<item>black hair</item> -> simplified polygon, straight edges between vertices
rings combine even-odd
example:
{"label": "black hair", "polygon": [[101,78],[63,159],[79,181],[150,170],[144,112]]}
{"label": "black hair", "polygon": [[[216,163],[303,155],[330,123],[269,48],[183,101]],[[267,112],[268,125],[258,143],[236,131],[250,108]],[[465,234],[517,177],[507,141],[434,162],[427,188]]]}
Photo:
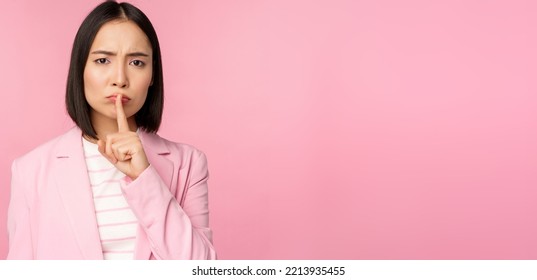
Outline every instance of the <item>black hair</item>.
{"label": "black hair", "polygon": [[91,121],[90,113],[91,108],[85,97],[84,90],[84,78],[83,74],[89,54],[90,49],[97,33],[104,24],[114,20],[129,20],[138,25],[148,38],[152,48],[153,54],[153,76],[152,83],[148,90],[147,97],[144,104],[135,115],[135,119],[137,126],[145,131],[154,133],[158,131],[161,122],[163,107],[163,80],[161,54],[157,35],[151,23],[145,14],[140,10],[134,6],[126,2],[120,3],[113,1],[106,1],[99,5],[93,10],[89,14],[82,23],[75,37],[73,45],[68,75],[66,93],[66,106],[68,114],[71,118],[82,131],[85,135],[97,140],[97,136]]}

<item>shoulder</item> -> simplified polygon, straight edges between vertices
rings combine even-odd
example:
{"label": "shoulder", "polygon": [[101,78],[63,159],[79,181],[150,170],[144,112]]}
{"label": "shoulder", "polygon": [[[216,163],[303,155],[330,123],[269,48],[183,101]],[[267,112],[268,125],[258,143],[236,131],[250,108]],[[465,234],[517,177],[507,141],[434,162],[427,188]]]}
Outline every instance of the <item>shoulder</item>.
{"label": "shoulder", "polygon": [[76,134],[78,129],[74,128],[65,133],[48,140],[45,142],[34,148],[25,154],[19,157],[14,160],[13,165],[17,165],[23,167],[28,167],[34,165],[40,165],[50,161],[50,159],[57,156],[59,148],[61,144],[69,134]]}
{"label": "shoulder", "polygon": [[157,134],[153,133],[141,132],[140,135],[145,148],[149,149],[153,152],[160,154],[168,154],[179,157],[183,163],[186,161],[192,162],[201,160],[202,161],[206,161],[206,156],[204,152],[192,145],[184,143],[169,140]]}
{"label": "shoulder", "polygon": [[184,143],[176,142],[163,138],[161,139],[165,142],[169,149],[175,151],[184,155],[189,155],[194,157],[198,157],[205,156],[204,152],[192,145]]}

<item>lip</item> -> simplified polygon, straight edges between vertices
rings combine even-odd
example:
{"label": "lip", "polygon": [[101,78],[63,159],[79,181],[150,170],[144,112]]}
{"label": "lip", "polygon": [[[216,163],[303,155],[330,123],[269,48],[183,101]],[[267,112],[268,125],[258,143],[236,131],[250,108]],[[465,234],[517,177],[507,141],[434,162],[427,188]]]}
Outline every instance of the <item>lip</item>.
{"label": "lip", "polygon": [[[119,94],[113,94],[109,96],[106,97],[112,102],[115,103],[117,98],[117,95]],[[129,100],[130,102],[130,98],[124,95],[122,95],[122,103],[124,104],[128,102]]]}

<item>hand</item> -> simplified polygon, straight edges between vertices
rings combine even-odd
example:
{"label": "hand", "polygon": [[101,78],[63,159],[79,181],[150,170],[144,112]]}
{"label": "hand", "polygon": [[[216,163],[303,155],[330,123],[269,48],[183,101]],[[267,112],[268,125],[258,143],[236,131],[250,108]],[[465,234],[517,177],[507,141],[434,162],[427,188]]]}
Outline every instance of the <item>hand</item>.
{"label": "hand", "polygon": [[118,128],[118,132],[106,136],[106,140],[102,139],[98,140],[98,149],[102,155],[106,158],[122,172],[134,180],[149,166],[149,164],[140,139],[136,133],[129,130],[127,118],[123,109],[122,100],[122,95],[117,95],[115,103],[116,109]]}

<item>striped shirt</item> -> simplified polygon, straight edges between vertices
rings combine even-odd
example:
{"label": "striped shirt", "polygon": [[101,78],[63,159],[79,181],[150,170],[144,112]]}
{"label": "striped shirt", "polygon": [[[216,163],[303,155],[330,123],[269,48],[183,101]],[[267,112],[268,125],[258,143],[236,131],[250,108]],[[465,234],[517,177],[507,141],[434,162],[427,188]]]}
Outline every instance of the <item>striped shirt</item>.
{"label": "striped shirt", "polygon": [[120,180],[126,176],[104,157],[99,153],[97,144],[92,143],[83,138],[83,145],[86,164],[92,190],[97,222],[101,243],[103,255],[105,260],[114,259],[133,259],[135,246],[136,234],[138,224],[135,216],[129,206],[121,191]]}

